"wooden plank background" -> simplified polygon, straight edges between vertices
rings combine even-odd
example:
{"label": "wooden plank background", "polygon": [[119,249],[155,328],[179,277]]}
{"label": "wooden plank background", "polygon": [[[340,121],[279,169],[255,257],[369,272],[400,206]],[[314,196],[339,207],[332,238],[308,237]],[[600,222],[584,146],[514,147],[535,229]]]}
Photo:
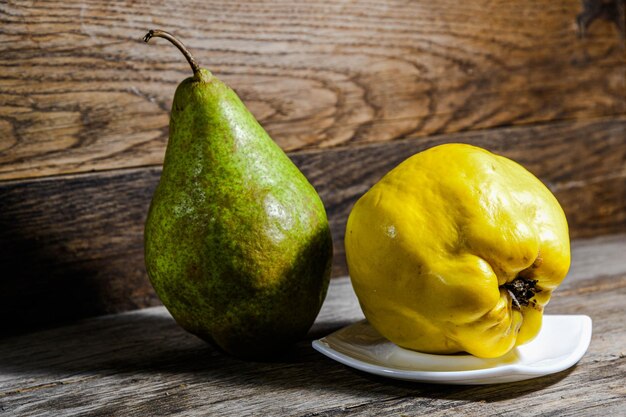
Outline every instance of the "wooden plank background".
{"label": "wooden plank background", "polygon": [[168,113],[175,86],[191,72],[179,51],[161,39],[147,46],[140,40],[148,28],[161,27],[178,34],[204,65],[237,90],[276,141],[286,150],[321,148],[502,126],[616,115],[626,112],[625,55],[616,29],[609,22],[594,22],[586,39],[578,39],[574,20],[581,9],[579,0],[540,0],[521,2],[481,0],[395,1],[300,2],[268,0],[248,2],[226,1],[60,1],[4,2],[1,6],[2,41],[0,48],[2,83],[0,88],[2,143],[0,178],[6,179],[160,164],[167,138]]}
{"label": "wooden plank background", "polygon": [[299,2],[268,0],[245,2],[207,1],[76,1],[0,2],[0,260],[4,266],[0,286],[0,313],[13,318],[2,322],[1,330],[12,332],[80,317],[158,304],[147,281],[143,264],[142,225],[152,191],[157,183],[167,137],[168,112],[176,85],[191,72],[176,48],[159,39],[147,46],[140,41],[148,28],[163,28],[179,35],[204,65],[233,87],[274,138],[313,182],[327,206],[335,241],[334,276],[346,274],[342,243],[345,220],[353,202],[388,170],[407,157],[434,144],[457,141],[477,144],[517,159],[549,185],[565,208],[574,238],[626,231],[626,46],[615,25],[604,19],[592,23],[583,39],[577,35],[575,22],[582,5],[574,0],[515,2],[469,1],[393,1]]}

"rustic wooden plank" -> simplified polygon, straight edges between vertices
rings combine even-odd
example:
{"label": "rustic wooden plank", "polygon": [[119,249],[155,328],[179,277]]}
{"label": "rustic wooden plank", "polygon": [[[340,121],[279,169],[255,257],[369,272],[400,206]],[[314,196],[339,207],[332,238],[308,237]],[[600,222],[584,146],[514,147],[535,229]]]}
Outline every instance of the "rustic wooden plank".
{"label": "rustic wooden plank", "polygon": [[[143,262],[143,224],[151,196],[160,174],[160,168],[142,168],[107,172],[0,183],[0,258],[5,278],[0,281],[0,315],[14,319],[0,322],[1,331],[13,332],[79,317],[122,311],[159,304],[146,278]],[[405,158],[429,146],[454,141],[473,143],[515,158],[544,180],[555,192],[565,208],[573,238],[626,231],[626,119],[584,122],[566,122],[537,126],[509,128],[353,147],[292,153],[291,157],[318,189],[327,208],[334,238],[335,252],[333,277],[347,274],[343,248],[345,221],[353,203],[386,172]]]}
{"label": "rustic wooden plank", "polygon": [[347,274],[343,242],[346,220],[354,202],[386,173],[402,161],[417,152],[442,143],[459,142],[474,144],[516,160],[540,178],[552,190],[563,207],[569,222],[571,237],[588,237],[626,230],[626,119],[621,119],[573,123],[567,122],[534,126],[494,129],[486,131],[438,136],[363,146],[342,148],[331,152],[311,152],[294,155],[294,160],[317,187],[328,210],[335,243],[335,257],[333,274],[337,276]]}
{"label": "rustic wooden plank", "polygon": [[576,241],[573,245],[573,265],[570,273],[547,307],[548,314],[586,314],[592,316],[594,329],[590,348],[577,366],[558,374],[522,382],[487,386],[447,386],[399,382],[358,372],[326,358],[312,349],[308,340],[363,318],[347,277],[333,280],[325,304],[312,332],[288,354],[273,362],[245,362],[225,356],[179,328],[163,307],[159,307],[87,320],[68,326],[0,340],[0,410],[9,415],[21,416],[66,415],[241,415],[285,416],[388,415],[471,415],[490,416],[513,415],[620,415],[626,406],[623,376],[626,371],[626,322],[620,319],[626,312],[626,263],[622,260],[626,249],[626,235]]}
{"label": "rustic wooden plank", "polygon": [[5,1],[0,6],[0,180],[161,164],[167,136],[168,112],[176,84],[190,72],[177,50],[159,40],[149,47],[140,41],[147,28],[157,26],[173,31],[184,39],[197,58],[238,91],[275,140],[288,151],[350,144],[386,141],[425,135],[567,119],[578,119],[626,113],[626,87],[624,43],[611,22],[600,19],[590,26],[584,39],[577,36],[574,22],[582,8],[579,0],[542,0],[523,2],[398,0],[325,2],[260,0],[249,2],[160,0],[156,1],[44,1],[33,2]]}
{"label": "rustic wooden plank", "polygon": [[143,260],[143,225],[153,191],[158,181],[161,169],[150,168],[122,172],[107,172],[96,175],[89,174],[72,178],[51,178],[23,183],[0,184],[0,264],[6,267],[0,285],[0,314],[13,318],[0,324],[1,329],[16,331],[28,326],[48,324],[78,317],[132,309],[155,304],[157,300],[147,280]]}

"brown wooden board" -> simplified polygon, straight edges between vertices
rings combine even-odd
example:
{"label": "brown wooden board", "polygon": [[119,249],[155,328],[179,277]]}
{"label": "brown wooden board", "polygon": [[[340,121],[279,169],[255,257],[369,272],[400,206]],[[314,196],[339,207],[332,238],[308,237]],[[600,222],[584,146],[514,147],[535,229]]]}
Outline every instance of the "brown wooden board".
{"label": "brown wooden board", "polygon": [[337,276],[347,274],[343,249],[345,222],[354,202],[386,173],[408,157],[422,150],[441,143],[458,142],[474,144],[516,160],[536,175],[552,190],[563,207],[569,222],[571,237],[586,237],[626,230],[626,119],[622,119],[573,123],[567,122],[516,128],[505,128],[408,140],[326,151],[302,153],[293,155],[294,160],[317,187],[328,210],[335,243],[335,258],[333,274]]}
{"label": "brown wooden board", "polygon": [[168,113],[176,85],[191,72],[177,49],[160,38],[147,46],[140,41],[147,29],[157,27],[177,33],[205,66],[238,91],[242,98],[279,144],[288,151],[375,142],[387,142],[403,138],[568,119],[582,119],[626,113],[626,58],[624,41],[613,22],[601,18],[591,23],[584,38],[577,35],[575,21],[582,8],[580,0],[543,0],[523,2],[401,0],[324,2],[259,0],[254,2],[187,0],[96,1],[92,0],[23,2],[10,0],[0,3],[0,180],[161,164],[167,137]]}
{"label": "brown wooden board", "polygon": [[623,382],[626,369],[626,310],[626,263],[622,260],[626,249],[626,234],[576,242],[573,246],[573,263],[569,274],[546,308],[546,314],[586,314],[593,319],[593,335],[588,351],[576,366],[556,374],[515,383],[478,386],[451,386],[400,382],[359,372],[326,358],[311,348],[310,340],[363,318],[348,278],[332,280],[325,304],[309,336],[286,355],[272,362],[246,362],[223,355],[195,337],[183,331],[162,307],[88,320],[70,326],[0,340],[0,411],[7,416],[77,415],[100,416],[145,416],[170,415],[193,416],[417,416],[518,416],[522,415],[563,416],[620,416],[626,408],[626,389]]}
{"label": "brown wooden board", "polygon": [[0,313],[6,317],[0,326],[3,330],[19,331],[28,326],[47,324],[79,317],[126,310],[155,304],[157,300],[147,280],[143,260],[143,224],[153,190],[158,181],[160,169],[153,168],[122,172],[107,172],[96,175],[89,174],[71,178],[54,178],[0,186],[0,264],[4,266],[0,283]]}
{"label": "brown wooden board", "polygon": [[[160,168],[149,167],[0,183],[0,262],[2,269],[0,284],[0,316],[7,318],[0,323],[2,332],[13,332],[69,319],[154,305],[158,302],[147,280],[143,263],[143,224],[151,196],[160,174]],[[476,144],[509,156],[519,161],[546,182],[561,202],[568,216],[573,238],[626,231],[626,118],[583,122],[563,122],[538,126],[507,128],[353,147],[292,153],[291,157],[319,191],[328,211],[335,247],[334,276],[345,275],[347,271],[343,254],[343,233],[348,213],[356,199],[389,170],[405,158],[427,147],[441,143],[458,141]]]}

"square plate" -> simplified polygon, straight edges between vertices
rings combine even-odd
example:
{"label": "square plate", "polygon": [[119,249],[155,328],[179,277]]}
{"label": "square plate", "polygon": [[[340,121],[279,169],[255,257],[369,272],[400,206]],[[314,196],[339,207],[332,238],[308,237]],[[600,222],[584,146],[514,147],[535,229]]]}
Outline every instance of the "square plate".
{"label": "square plate", "polygon": [[332,359],[346,365],[365,372],[396,379],[434,383],[468,385],[501,383],[525,380],[560,372],[574,365],[582,358],[590,343],[592,331],[592,322],[590,317],[583,315],[544,315],[542,327],[537,337],[532,341],[516,348],[500,358],[484,359],[467,354],[447,355],[436,355],[417,352],[401,348],[384,338],[365,320],[347,326],[323,338],[312,342],[313,348]]}

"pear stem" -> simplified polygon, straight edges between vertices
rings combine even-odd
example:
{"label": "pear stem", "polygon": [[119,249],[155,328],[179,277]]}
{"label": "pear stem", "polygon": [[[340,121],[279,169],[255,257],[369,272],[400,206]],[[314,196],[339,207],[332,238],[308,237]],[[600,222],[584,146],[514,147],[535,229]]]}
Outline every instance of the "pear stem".
{"label": "pear stem", "polygon": [[149,32],[144,36],[143,41],[148,43],[151,38],[156,37],[160,37],[166,39],[176,46],[180,50],[187,60],[191,67],[195,76],[199,72],[200,68],[194,58],[181,41],[171,34],[165,31],[159,30],[149,30]]}

